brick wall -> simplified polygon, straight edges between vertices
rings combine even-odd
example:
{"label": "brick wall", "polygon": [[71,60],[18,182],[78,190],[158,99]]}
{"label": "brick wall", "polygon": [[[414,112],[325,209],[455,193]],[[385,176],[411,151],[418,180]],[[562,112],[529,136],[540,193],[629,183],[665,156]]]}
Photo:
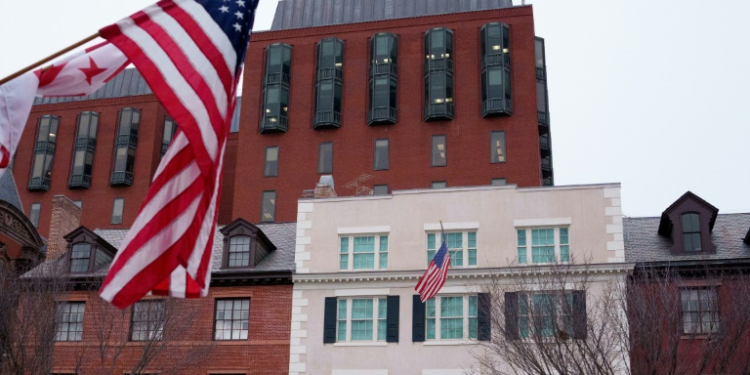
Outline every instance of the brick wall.
{"label": "brick wall", "polygon": [[47,243],[47,253],[46,257],[47,261],[55,260],[65,252],[67,248],[67,242],[64,237],[66,235],[79,227],[82,215],[82,209],[78,207],[75,203],[65,196],[61,195],[57,195],[52,198],[51,226]]}

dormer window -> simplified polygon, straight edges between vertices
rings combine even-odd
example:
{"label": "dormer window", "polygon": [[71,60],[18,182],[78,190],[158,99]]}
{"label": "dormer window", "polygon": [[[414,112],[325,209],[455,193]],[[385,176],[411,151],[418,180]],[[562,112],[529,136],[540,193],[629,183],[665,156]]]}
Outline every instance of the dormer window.
{"label": "dormer window", "polygon": [[117,250],[99,236],[84,227],[78,228],[64,237],[68,243],[68,253],[69,269],[70,273],[78,274],[83,273],[91,273],[101,269],[110,264]]}
{"label": "dormer window", "polygon": [[699,218],[699,214],[695,213],[686,213],[682,215],[683,236],[684,242],[684,252],[698,252],[702,250],[701,241],[701,235]]}
{"label": "dormer window", "polygon": [[222,268],[255,268],[271,252],[277,249],[269,239],[268,239],[260,228],[242,219],[237,219],[220,230],[224,237],[224,254],[222,264]]}

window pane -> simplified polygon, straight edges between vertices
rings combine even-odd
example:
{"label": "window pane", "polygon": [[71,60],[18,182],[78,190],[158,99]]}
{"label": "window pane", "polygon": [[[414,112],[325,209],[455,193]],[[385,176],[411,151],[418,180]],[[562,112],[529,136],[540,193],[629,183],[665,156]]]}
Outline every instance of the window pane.
{"label": "window pane", "polygon": [[504,178],[495,178],[491,179],[491,185],[494,186],[502,186],[507,184],[507,180]]}
{"label": "window pane", "polygon": [[447,183],[444,181],[435,181],[437,182],[432,182],[431,187],[433,189],[442,189],[447,187]]}
{"label": "window pane", "polygon": [[378,298],[378,341],[385,341],[387,332],[387,298]]}
{"label": "window pane", "polygon": [[250,236],[235,236],[230,238],[227,265],[229,267],[246,267],[250,265]]}
{"label": "window pane", "polygon": [[275,221],[275,214],[276,192],[274,191],[264,191],[263,194],[262,207],[261,222],[271,222]]}
{"label": "window pane", "polygon": [[338,300],[337,331],[337,341],[341,342],[346,341],[346,334],[347,312],[347,300]]}
{"label": "window pane", "polygon": [[113,203],[112,215],[111,220],[111,224],[122,224],[123,213],[124,209],[124,198],[116,198]]}
{"label": "window pane", "polygon": [[439,298],[432,298],[426,302],[426,330],[427,328],[426,337],[428,339],[436,339],[436,309],[435,302]]}
{"label": "window pane", "polygon": [[384,170],[389,169],[389,139],[380,139],[375,141],[374,170]]}
{"label": "window pane", "polygon": [[38,227],[40,214],[41,207],[41,203],[32,203],[31,206],[29,213],[29,218],[34,227]]}
{"label": "window pane", "polygon": [[277,146],[266,147],[265,163],[264,172],[264,176],[268,177],[277,176],[278,174],[278,169],[279,147]]}
{"label": "window pane", "polygon": [[492,163],[496,163],[505,162],[505,132],[490,132],[490,155]]}
{"label": "window pane", "polygon": [[374,185],[373,188],[373,195],[388,195],[389,191],[388,189],[388,185]]}
{"label": "window pane", "polygon": [[554,229],[532,229],[532,263],[551,263],[555,262]]}
{"label": "window pane", "polygon": [[463,338],[463,297],[441,297],[441,317],[440,321],[441,327],[440,335],[441,339],[459,339]]}
{"label": "window pane", "polygon": [[374,244],[375,240],[374,236],[370,236],[366,237],[354,237],[353,258],[353,269],[374,269],[375,251]]}
{"label": "window pane", "polygon": [[56,307],[55,322],[55,341],[80,341],[82,337],[82,331],[83,327],[82,323],[84,314],[85,306],[85,302],[59,302]]}
{"label": "window pane", "polygon": [[215,327],[215,340],[244,340],[248,338],[249,322],[249,299],[241,299],[235,299],[217,300],[216,306]]}
{"label": "window pane", "polygon": [[379,257],[379,269],[386,269],[388,266],[388,236],[380,236]]}
{"label": "window pane", "polygon": [[364,340],[372,340],[374,327],[373,324],[373,299],[356,299],[352,301],[352,318],[351,325],[352,329],[351,336],[351,341]]}
{"label": "window pane", "polygon": [[432,138],[432,166],[446,166],[446,136],[442,135],[433,135]]}
{"label": "window pane", "polygon": [[327,142],[329,143],[319,143],[319,154],[318,173],[332,173],[333,167],[333,143]]}

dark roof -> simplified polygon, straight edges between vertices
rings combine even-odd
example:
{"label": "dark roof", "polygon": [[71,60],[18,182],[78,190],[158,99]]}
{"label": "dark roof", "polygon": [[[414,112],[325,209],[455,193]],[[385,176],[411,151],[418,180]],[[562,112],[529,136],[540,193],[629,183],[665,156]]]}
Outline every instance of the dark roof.
{"label": "dark roof", "polygon": [[712,243],[716,245],[716,254],[690,256],[686,255],[672,255],[670,250],[673,242],[668,238],[657,234],[661,217],[625,218],[623,222],[624,228],[625,256],[627,262],[648,262],[698,260],[733,259],[750,257],[750,244],[743,243],[743,238],[750,225],[750,213],[743,213],[739,214],[718,214],[711,236]]}
{"label": "dark roof", "polygon": [[434,15],[475,11],[512,7],[512,0],[282,0],[278,3],[271,30],[277,30],[301,28],[328,25],[334,25]]}
{"label": "dark roof", "polygon": [[13,168],[11,167],[6,170],[0,178],[0,200],[4,201],[9,203],[20,210],[21,212],[25,213],[19,195],[13,174]]}
{"label": "dark roof", "polygon": [[[271,272],[293,272],[296,266],[294,257],[296,236],[296,223],[282,223],[280,224],[260,224],[256,225],[276,247],[276,250],[270,252],[256,267],[247,269],[237,268],[226,270],[221,269],[223,253],[223,235],[218,227],[215,232],[214,243],[212,254],[213,258],[212,273],[218,275],[225,273],[242,273],[247,274]],[[96,229],[95,233],[115,248],[119,248],[127,233],[128,229]],[[66,257],[62,256],[57,259],[41,264],[25,274],[24,277],[31,277],[46,274],[54,274],[52,271],[64,266]],[[76,276],[87,277],[102,277],[106,275],[108,267],[91,274],[76,274]]]}
{"label": "dark roof", "polygon": [[152,94],[152,91],[140,73],[134,68],[130,68],[124,70],[98,90],[90,95],[84,96],[58,97],[39,97],[35,99],[34,105],[89,100],[144,95]]}
{"label": "dark roof", "polygon": [[709,221],[709,231],[712,231],[719,211],[720,210],[700,197],[690,191],[688,191],[680,197],[663,212],[659,228],[659,233],[663,235],[670,236],[672,235],[671,230],[672,232],[673,225],[670,219],[669,215],[674,211],[685,204],[690,201],[694,202],[700,206],[702,206],[712,214]]}

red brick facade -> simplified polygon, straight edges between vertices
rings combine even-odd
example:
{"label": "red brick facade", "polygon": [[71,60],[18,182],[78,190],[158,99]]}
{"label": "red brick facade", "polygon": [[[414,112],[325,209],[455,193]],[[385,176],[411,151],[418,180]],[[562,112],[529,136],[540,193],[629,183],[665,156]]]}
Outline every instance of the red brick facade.
{"label": "red brick facade", "polygon": [[[506,178],[508,182],[522,187],[542,185],[537,118],[534,37],[534,25],[531,7],[498,10],[257,33],[253,35],[248,52],[243,90],[242,120],[237,157],[237,166],[233,217],[243,217],[253,222],[259,221],[263,191],[276,190],[276,222],[296,221],[296,202],[303,190],[313,188],[318,180],[318,145],[322,142],[333,142],[333,173],[338,196],[354,195],[354,190],[344,186],[364,173],[374,176],[364,185],[388,184],[390,190],[399,189],[430,188],[432,181],[446,181],[448,186],[489,185],[492,178]],[[481,113],[480,28],[487,23],[500,21],[511,27],[513,115],[506,117],[482,118]],[[454,92],[455,118],[449,121],[423,122],[423,115],[423,48],[424,32],[435,27],[444,27],[454,31]],[[398,73],[398,122],[393,125],[367,126],[370,38],[377,32],[388,32],[398,36],[399,50]],[[344,40],[342,127],[331,130],[312,130],[312,121],[315,99],[317,43],[328,36]],[[262,84],[265,61],[265,48],[272,43],[285,43],[292,46],[291,82],[288,132],[278,134],[259,134],[259,123],[262,104]],[[490,164],[490,131],[506,131],[507,163]],[[447,167],[431,167],[431,135],[447,135]],[[390,169],[373,171],[374,141],[381,138],[390,139]],[[266,146],[279,146],[278,177],[263,177],[264,154]]]}

